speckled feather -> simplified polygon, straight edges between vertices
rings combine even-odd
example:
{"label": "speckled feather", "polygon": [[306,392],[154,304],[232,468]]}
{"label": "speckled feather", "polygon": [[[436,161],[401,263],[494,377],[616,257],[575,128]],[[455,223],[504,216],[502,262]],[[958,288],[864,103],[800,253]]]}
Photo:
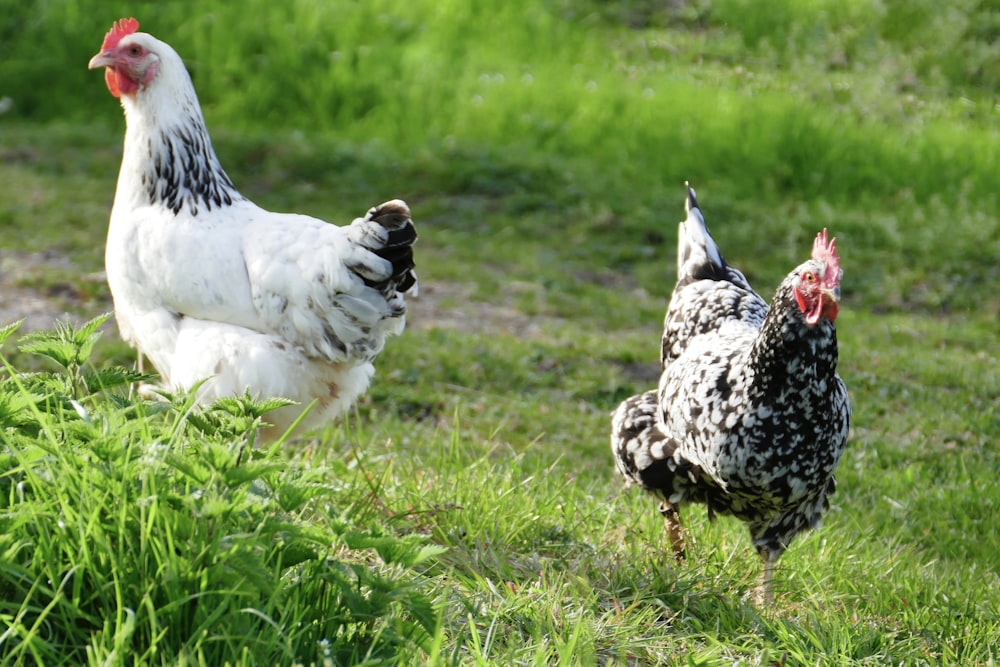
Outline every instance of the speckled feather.
{"label": "speckled feather", "polygon": [[416,293],[412,245],[417,237],[407,204],[396,199],[375,207],[349,225],[337,226],[308,216],[270,212],[257,206],[237,191],[213,150],[191,80],[179,55],[168,45],[145,33],[122,34],[114,49],[144,49],[143,71],[155,73],[121,98],[127,122],[124,152],[106,246],[106,268],[121,334],[151,360],[169,389],[185,389],[200,383],[200,401],[248,391],[260,396],[284,396],[300,403],[267,415],[280,433],[313,399],[318,402],[305,426],[320,425],[348,409],[368,385],[374,370],[372,363],[389,336],[403,332],[406,310],[404,292]]}
{"label": "speckled feather", "polygon": [[835,326],[829,318],[809,327],[791,292],[798,276],[818,262],[813,258],[792,272],[778,288],[770,306],[749,286],[743,274],[726,264],[706,227],[692,189],[688,191],[688,219],[679,226],[678,279],[666,316],[661,348],[663,367],[659,388],[625,400],[613,414],[611,441],[617,467],[628,482],[637,483],[669,503],[697,502],[707,504],[711,514],[730,514],[748,523],[753,542],[763,556],[777,558],[799,531],[817,526],[835,488],[834,473],[846,443],[851,412],[845,387],[836,371],[838,356]]}

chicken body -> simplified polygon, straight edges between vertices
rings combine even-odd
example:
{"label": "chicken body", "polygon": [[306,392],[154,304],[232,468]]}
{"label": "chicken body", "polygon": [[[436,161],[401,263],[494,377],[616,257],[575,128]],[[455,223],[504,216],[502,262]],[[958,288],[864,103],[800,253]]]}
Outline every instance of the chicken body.
{"label": "chicken body", "polygon": [[834,473],[846,443],[851,413],[846,388],[836,372],[838,356],[835,322],[838,308],[841,273],[832,240],[827,242],[825,232],[817,238],[812,258],[794,270],[780,285],[770,306],[749,286],[743,274],[726,264],[705,225],[693,191],[689,187],[687,201],[688,219],[680,225],[677,282],[666,316],[661,347],[662,374],[658,388],[625,400],[613,414],[611,444],[617,467],[628,482],[637,483],[659,497],[674,553],[685,552],[677,506],[687,501],[707,504],[710,514],[732,514],[747,523],[754,545],[766,564],[759,596],[770,599],[772,566],[798,532],[817,526],[835,488]]}
{"label": "chicken body", "polygon": [[402,333],[405,321],[404,293],[415,285],[411,245],[417,237],[406,204],[396,199],[375,208],[342,228],[308,216],[268,212],[239,194],[222,168],[211,145],[194,88],[180,57],[169,45],[136,30],[139,24],[123,20],[115,25],[89,67],[105,67],[109,90],[121,99],[127,122],[122,163],[109,228],[105,255],[107,276],[122,337],[151,360],[169,389],[188,389],[200,382],[199,399],[204,402],[247,391],[258,396],[281,396],[301,403],[267,415],[279,433],[289,426],[311,400],[317,402],[305,425],[319,425],[344,412],[366,390],[374,371],[372,362],[390,335]]}

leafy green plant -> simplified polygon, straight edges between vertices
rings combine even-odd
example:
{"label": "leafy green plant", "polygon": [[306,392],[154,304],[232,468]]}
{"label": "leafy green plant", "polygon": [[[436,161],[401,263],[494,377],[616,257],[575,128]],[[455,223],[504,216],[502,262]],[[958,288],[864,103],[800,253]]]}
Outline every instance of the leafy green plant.
{"label": "leafy green plant", "polygon": [[[21,375],[11,365],[0,389],[0,618],[3,622],[0,649],[5,664],[85,663],[118,665],[127,657],[139,664],[174,660],[219,664],[236,656],[247,664],[270,664],[308,659],[323,652],[336,663],[402,655],[426,649],[437,630],[437,611],[416,569],[441,551],[420,538],[388,535],[355,526],[331,504],[338,490],[334,471],[321,465],[305,469],[290,465],[277,448],[256,451],[249,446],[265,412],[288,403],[281,400],[225,399],[203,410],[193,407],[191,395],[177,396],[173,402],[150,401],[129,390],[129,383],[150,378],[123,368],[93,369],[88,362],[104,315],[77,327],[67,324],[22,338],[19,350],[55,361],[60,370]],[[15,332],[13,326],[0,330],[0,342]]]}
{"label": "leafy green plant", "polygon": [[99,370],[87,367],[86,363],[102,333],[98,329],[110,318],[111,312],[97,317],[77,327],[66,321],[57,321],[54,330],[33,332],[22,337],[19,347],[20,352],[42,357],[58,365],[64,373],[46,373],[20,377],[19,381],[27,386],[39,383],[57,394],[61,394],[72,401],[80,401],[93,397],[100,392],[149,380],[152,376],[121,367],[112,367]]}

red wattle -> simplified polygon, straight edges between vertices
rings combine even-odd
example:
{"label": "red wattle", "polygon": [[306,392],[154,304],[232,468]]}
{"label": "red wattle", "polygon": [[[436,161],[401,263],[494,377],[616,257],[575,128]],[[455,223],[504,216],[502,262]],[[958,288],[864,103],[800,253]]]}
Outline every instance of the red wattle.
{"label": "red wattle", "polygon": [[835,322],[836,319],[839,312],[839,304],[832,299],[825,302],[823,309],[823,313],[831,322]]}
{"label": "red wattle", "polygon": [[793,288],[793,294],[795,298],[797,304],[801,312],[806,313],[807,309],[805,298],[801,292],[798,288]]}
{"label": "red wattle", "polygon": [[105,70],[105,76],[106,84],[112,96],[119,99],[121,92],[118,83],[118,78],[117,74],[113,68],[107,67]]}
{"label": "red wattle", "polygon": [[[793,294],[800,311],[804,314],[806,323],[810,325],[816,325],[828,310],[824,305],[824,301],[822,295],[818,295],[814,301],[809,302],[799,289],[793,288]],[[835,302],[827,305],[836,307]]]}
{"label": "red wattle", "polygon": [[110,92],[114,97],[119,98],[123,95],[132,94],[138,89],[138,84],[112,67],[107,67],[105,71],[105,77],[107,86]]}
{"label": "red wattle", "polygon": [[822,301],[821,297],[805,314],[806,323],[810,325],[816,325],[821,319],[823,314]]}

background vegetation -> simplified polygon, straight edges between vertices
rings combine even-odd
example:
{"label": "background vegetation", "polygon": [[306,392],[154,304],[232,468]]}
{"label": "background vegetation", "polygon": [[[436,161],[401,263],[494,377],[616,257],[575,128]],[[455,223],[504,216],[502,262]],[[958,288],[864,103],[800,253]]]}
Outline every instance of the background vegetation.
{"label": "background vegetation", "polygon": [[[677,0],[463,2],[458,0],[120,3],[113,12],[93,0],[0,1],[0,282],[0,313],[44,326],[65,309],[82,321],[111,309],[101,270],[103,239],[124,123],[99,74],[85,70],[112,20],[131,15],[182,54],[192,74],[220,157],[240,189],[262,205],[343,221],[392,196],[408,200],[418,221],[421,291],[406,333],[387,347],[371,392],[351,419],[309,439],[267,453],[246,448],[258,404],[223,405],[199,421],[183,398],[154,410],[128,391],[131,356],[108,325],[59,331],[17,343],[9,330],[0,414],[5,425],[0,484],[0,653],[12,664],[290,664],[426,662],[456,664],[989,664],[1000,654],[998,515],[1000,207],[995,188],[1000,106],[1000,7],[990,2]],[[756,609],[746,600],[760,567],[739,522],[686,512],[697,544],[683,567],[668,562],[654,501],[618,484],[607,448],[608,413],[621,399],[655,383],[660,320],[674,280],[674,245],[686,178],[693,183],[722,250],[765,295],[806,255],[813,234],[826,225],[838,236],[846,274],[840,328],[843,374],[854,404],[854,427],[826,528],[798,541],[782,560],[774,609]]]}

